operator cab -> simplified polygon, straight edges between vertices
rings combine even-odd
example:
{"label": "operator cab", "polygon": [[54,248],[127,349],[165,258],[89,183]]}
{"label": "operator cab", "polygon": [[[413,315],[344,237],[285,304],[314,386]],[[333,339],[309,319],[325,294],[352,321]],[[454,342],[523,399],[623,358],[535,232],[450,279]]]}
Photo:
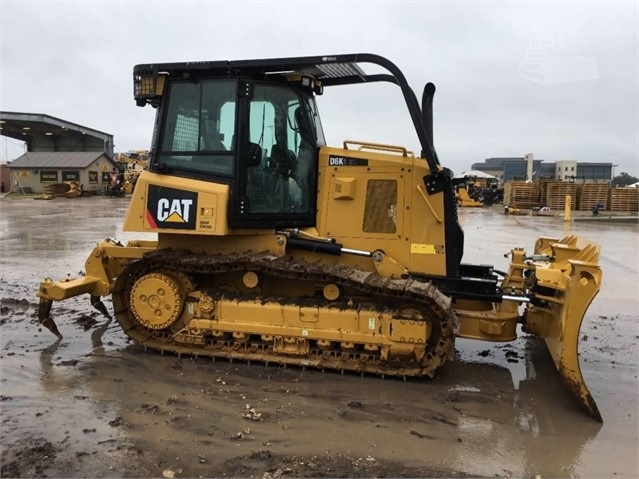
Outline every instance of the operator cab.
{"label": "operator cab", "polygon": [[[233,228],[258,228],[265,229],[316,226],[319,147],[326,146],[314,98],[326,87],[388,81],[400,87],[421,147],[420,158],[426,162],[428,172],[421,180],[426,201],[442,193],[443,211],[441,217],[445,238],[446,270],[449,277],[457,277],[463,250],[463,233],[458,223],[451,171],[441,166],[432,140],[432,102],[435,89],[431,83],[424,87],[421,106],[400,69],[387,59],[376,55],[357,54],[253,60],[142,64],[134,67],[134,98],[139,106],[150,104],[158,109],[151,151],[150,172],[197,179],[229,186],[226,226]],[[363,63],[382,67],[382,72],[367,74],[362,67]]]}
{"label": "operator cab", "polygon": [[314,224],[316,211],[317,159],[318,146],[325,143],[314,97],[315,92],[321,92],[318,82],[307,76],[272,75],[260,78],[246,78],[212,77],[204,73],[190,78],[168,77],[164,83],[162,95],[157,103],[158,110],[149,171],[199,179],[211,182],[229,184],[231,192],[231,207],[229,211],[229,223],[230,227],[273,228],[285,226],[309,226]]}

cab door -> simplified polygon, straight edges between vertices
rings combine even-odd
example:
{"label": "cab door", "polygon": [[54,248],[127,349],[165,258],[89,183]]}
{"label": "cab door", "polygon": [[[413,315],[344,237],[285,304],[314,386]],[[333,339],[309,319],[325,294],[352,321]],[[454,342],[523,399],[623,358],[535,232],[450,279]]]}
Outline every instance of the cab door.
{"label": "cab door", "polygon": [[311,226],[315,223],[317,160],[317,148],[312,136],[304,134],[302,117],[309,114],[306,98],[297,91],[285,85],[262,83],[255,83],[248,103],[244,151],[238,161],[237,187],[234,194],[230,223],[234,227],[259,228],[297,226]]}

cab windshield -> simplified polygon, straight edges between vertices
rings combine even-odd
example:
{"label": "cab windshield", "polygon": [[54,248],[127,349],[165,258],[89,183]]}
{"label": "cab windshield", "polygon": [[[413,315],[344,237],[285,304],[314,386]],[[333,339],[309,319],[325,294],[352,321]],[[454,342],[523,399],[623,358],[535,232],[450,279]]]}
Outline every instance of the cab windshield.
{"label": "cab windshield", "polygon": [[168,102],[156,165],[158,169],[172,170],[176,169],[211,175],[234,176],[236,106],[237,96],[237,80],[203,80],[195,82],[177,82],[171,84]]}

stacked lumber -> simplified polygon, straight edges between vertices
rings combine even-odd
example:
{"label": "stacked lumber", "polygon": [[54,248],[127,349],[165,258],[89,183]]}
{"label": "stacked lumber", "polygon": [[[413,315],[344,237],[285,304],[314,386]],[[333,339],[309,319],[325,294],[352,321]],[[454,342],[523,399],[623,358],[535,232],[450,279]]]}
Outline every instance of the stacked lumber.
{"label": "stacked lumber", "polygon": [[595,205],[600,204],[602,205],[602,210],[609,210],[609,184],[605,183],[588,183],[579,186],[578,191],[578,209],[581,211],[587,211],[592,209]]}
{"label": "stacked lumber", "polygon": [[529,209],[540,206],[540,194],[539,185],[535,183],[530,183],[523,181],[511,181],[506,184],[506,187],[504,193],[504,204],[514,208],[520,208]]}
{"label": "stacked lumber", "polygon": [[610,188],[610,211],[633,212],[639,211],[639,188],[626,188],[622,187],[620,188]]}
{"label": "stacked lumber", "polygon": [[555,184],[560,183],[562,182],[555,179],[540,179],[539,181],[540,195],[542,202],[545,202],[547,197],[547,193],[548,185],[551,184]]}
{"label": "stacked lumber", "polygon": [[575,183],[559,182],[547,183],[545,199],[545,205],[552,209],[559,210],[565,209],[565,204],[566,196],[570,195],[572,199],[571,204],[571,209],[575,210],[576,202],[576,196],[577,186]]}

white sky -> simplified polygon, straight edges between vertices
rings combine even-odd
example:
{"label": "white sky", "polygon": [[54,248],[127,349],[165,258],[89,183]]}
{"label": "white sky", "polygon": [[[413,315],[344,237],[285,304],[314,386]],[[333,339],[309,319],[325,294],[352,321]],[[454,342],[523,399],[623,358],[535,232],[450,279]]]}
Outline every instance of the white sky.
{"label": "white sky", "polygon": [[[132,95],[132,71],[134,64],[204,60],[229,60],[352,53],[375,53],[386,57],[400,67],[419,98],[425,83],[432,80],[438,88],[434,103],[435,143],[441,162],[457,173],[488,157],[533,155],[546,161],[612,162],[617,174],[623,171],[639,177],[638,101],[639,35],[638,2],[468,2],[260,1],[54,1],[0,0],[0,110],[46,114],[115,135],[115,151],[149,149],[155,110],[136,107]],[[419,146],[398,88],[390,84],[327,88],[318,101],[328,143],[337,147],[346,139],[403,145],[419,153]],[[25,151],[21,142],[1,136],[0,160],[13,160]],[[526,61],[531,42],[564,46],[557,56],[557,49],[543,48],[536,67]]]}

